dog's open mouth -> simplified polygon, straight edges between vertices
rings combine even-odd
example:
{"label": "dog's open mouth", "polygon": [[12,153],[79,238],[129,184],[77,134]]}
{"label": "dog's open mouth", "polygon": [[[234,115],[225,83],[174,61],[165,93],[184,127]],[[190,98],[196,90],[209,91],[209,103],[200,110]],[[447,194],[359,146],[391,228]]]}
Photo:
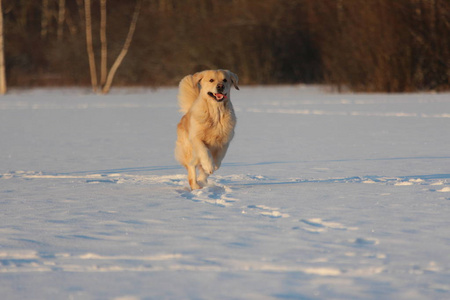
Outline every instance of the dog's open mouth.
{"label": "dog's open mouth", "polygon": [[227,98],[227,94],[223,93],[216,93],[208,92],[208,95],[215,99],[218,102],[220,102]]}

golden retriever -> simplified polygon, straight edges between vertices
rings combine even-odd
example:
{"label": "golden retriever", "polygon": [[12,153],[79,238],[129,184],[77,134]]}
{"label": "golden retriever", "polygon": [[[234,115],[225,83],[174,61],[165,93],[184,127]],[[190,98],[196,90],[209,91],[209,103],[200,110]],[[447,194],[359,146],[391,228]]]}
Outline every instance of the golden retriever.
{"label": "golden retriever", "polygon": [[234,130],[236,123],[236,118],[230,98],[230,92],[232,84],[239,91],[237,75],[227,70],[207,70],[190,75],[186,75],[180,82],[178,100],[183,116],[177,127],[177,138],[175,150],[175,158],[187,169],[189,184],[192,190],[199,189],[206,185],[208,176],[219,168],[234,134]]}

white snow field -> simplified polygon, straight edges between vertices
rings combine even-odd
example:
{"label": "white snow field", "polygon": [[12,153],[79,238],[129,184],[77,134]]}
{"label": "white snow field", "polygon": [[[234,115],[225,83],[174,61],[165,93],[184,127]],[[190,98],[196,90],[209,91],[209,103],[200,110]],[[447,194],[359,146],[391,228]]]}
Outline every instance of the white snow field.
{"label": "white snow field", "polygon": [[336,94],[308,86],[244,87],[233,93],[232,97],[238,119],[235,138],[221,168],[210,179],[209,187],[193,192],[189,191],[185,171],[172,157],[179,118],[175,88],[117,90],[107,96],[98,96],[78,89],[16,91],[0,98],[0,299],[386,299],[450,299],[450,94]]}

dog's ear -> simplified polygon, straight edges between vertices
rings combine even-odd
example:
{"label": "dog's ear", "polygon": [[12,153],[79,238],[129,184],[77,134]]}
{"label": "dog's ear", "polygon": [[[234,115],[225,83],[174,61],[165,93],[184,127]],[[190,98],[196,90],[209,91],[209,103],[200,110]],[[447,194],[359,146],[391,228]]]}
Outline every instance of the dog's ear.
{"label": "dog's ear", "polygon": [[238,90],[239,90],[238,83],[238,76],[234,73],[228,70],[226,70],[226,71],[231,79],[233,86]]}
{"label": "dog's ear", "polygon": [[199,83],[203,77],[204,76],[204,72],[198,72],[194,74],[193,73],[192,77],[194,84],[199,84]]}

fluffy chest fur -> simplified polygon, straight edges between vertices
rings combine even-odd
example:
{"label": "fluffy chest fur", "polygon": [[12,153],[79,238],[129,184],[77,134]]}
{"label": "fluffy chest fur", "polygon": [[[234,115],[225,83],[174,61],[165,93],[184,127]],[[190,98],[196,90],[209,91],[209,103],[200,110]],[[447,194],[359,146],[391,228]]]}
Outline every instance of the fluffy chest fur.
{"label": "fluffy chest fur", "polygon": [[193,116],[196,122],[197,132],[198,137],[209,147],[214,148],[218,147],[219,148],[230,142],[233,137],[236,120],[235,114],[231,102],[227,101],[223,103],[207,103],[208,100],[202,103],[202,110],[195,110],[197,113]]}

